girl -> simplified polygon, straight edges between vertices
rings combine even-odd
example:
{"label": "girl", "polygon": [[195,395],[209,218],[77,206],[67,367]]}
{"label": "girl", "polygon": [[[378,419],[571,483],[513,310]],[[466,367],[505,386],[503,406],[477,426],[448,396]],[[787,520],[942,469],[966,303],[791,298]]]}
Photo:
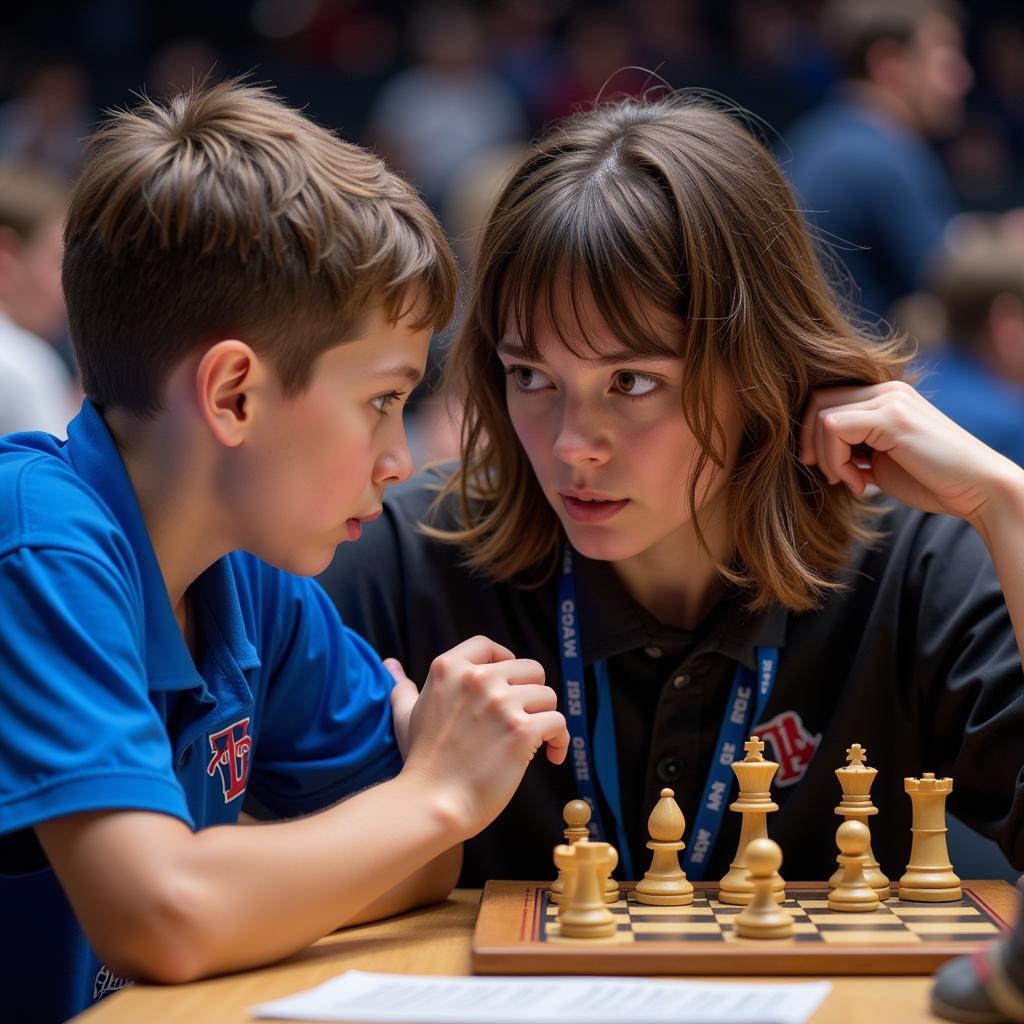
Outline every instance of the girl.
{"label": "girl", "polygon": [[477,631],[541,662],[572,727],[571,757],[559,768],[536,759],[508,810],[466,849],[464,880],[548,877],[564,802],[581,795],[594,805],[593,825],[621,851],[623,878],[639,878],[648,865],[646,819],[664,785],[674,789],[687,819],[685,863],[691,878],[719,878],[735,853],[740,815],[729,813],[733,760],[754,732],[778,764],[769,832],[782,846],[788,878],[825,878],[834,868],[838,768],[856,741],[876,768],[873,850],[890,878],[902,874],[910,844],[910,806],[902,780],[929,770],[957,780],[949,807],[1024,867],[1024,685],[1010,616],[1024,630],[1024,570],[1018,542],[1024,520],[1024,472],[948,421],[900,379],[905,360],[894,345],[866,339],[843,315],[822,276],[794,198],[768,152],[731,116],[703,101],[673,96],[600,107],[557,125],[513,174],[484,229],[469,311],[448,360],[449,380],[464,408],[462,462],[447,473],[425,475],[394,491],[382,521],[340,552],[326,580],[348,621],[421,680],[435,652]]}

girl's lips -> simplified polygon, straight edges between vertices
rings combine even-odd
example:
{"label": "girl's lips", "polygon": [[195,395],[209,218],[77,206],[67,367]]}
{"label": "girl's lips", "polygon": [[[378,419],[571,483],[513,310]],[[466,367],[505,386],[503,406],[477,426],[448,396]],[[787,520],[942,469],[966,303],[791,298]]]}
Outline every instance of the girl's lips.
{"label": "girl's lips", "polygon": [[601,523],[609,520],[616,515],[629,503],[629,499],[623,499],[612,501],[588,501],[562,494],[561,499],[568,514],[573,520],[583,523]]}

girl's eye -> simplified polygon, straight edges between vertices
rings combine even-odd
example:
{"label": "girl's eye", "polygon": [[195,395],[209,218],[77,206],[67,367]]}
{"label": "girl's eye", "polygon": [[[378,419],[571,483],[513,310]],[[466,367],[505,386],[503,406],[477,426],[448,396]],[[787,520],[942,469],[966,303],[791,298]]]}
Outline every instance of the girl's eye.
{"label": "girl's eye", "polygon": [[551,386],[551,380],[539,370],[520,365],[511,365],[506,368],[506,373],[512,380],[514,384],[519,390],[527,392],[536,392]]}
{"label": "girl's eye", "polygon": [[660,381],[656,378],[647,374],[631,371],[620,371],[615,376],[615,386],[620,392],[629,397],[641,397],[651,393],[659,387]]}
{"label": "girl's eye", "polygon": [[372,399],[371,403],[377,411],[384,415],[387,415],[387,409],[395,402],[399,401],[402,397],[402,393],[394,392],[390,392],[383,395],[378,396]]}

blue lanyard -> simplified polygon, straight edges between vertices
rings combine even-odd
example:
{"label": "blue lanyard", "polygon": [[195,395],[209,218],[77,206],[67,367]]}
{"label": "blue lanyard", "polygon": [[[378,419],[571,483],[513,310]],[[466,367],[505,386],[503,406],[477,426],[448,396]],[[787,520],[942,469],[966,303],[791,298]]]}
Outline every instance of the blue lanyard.
{"label": "blue lanyard", "polygon": [[743,664],[737,665],[729,698],[720,728],[713,758],[695,821],[690,831],[690,839],[682,863],[690,879],[702,880],[715,845],[729,800],[734,777],[731,764],[742,751],[750,728],[759,722],[775,682],[779,657],[778,648],[758,647],[756,651],[757,676]]}
{"label": "blue lanyard", "polygon": [[[558,584],[558,634],[563,687],[563,708],[570,735],[570,753],[578,794],[591,808],[590,830],[592,839],[601,840],[608,836],[597,797],[598,784],[614,820],[618,850],[624,878],[633,879],[630,849],[624,831],[610,684],[606,663],[602,660],[594,664],[598,702],[592,739],[589,728],[571,547],[567,544],[564,549]],[[737,666],[716,746],[716,750],[683,864],[690,877],[700,881],[715,845],[733,781],[732,762],[746,740],[749,727],[760,720],[776,679],[779,652],[777,648],[757,648],[758,676],[742,664]]]}
{"label": "blue lanyard", "polygon": [[629,847],[624,831],[610,686],[606,664],[602,661],[595,665],[598,702],[593,740],[595,749],[592,769],[591,742],[587,711],[585,679],[579,632],[571,547],[565,545],[558,589],[558,630],[563,689],[563,709],[570,735],[570,753],[578,794],[591,808],[590,832],[593,839],[603,841],[609,834],[605,829],[597,792],[598,779],[616,827],[616,845],[623,874],[626,879],[634,878]]}

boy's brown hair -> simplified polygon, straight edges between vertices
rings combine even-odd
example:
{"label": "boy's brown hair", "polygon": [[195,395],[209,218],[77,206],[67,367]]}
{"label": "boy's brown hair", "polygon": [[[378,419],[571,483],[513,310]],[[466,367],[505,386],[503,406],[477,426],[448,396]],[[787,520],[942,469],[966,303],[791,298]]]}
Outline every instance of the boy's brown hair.
{"label": "boy's brown hair", "polygon": [[117,112],[91,137],[84,171],[72,196],[65,235],[63,278],[71,335],[86,395],[101,407],[118,406],[137,415],[151,415],[161,408],[163,386],[172,370],[195,347],[228,337],[239,337],[271,360],[287,394],[303,389],[321,352],[358,335],[364,316],[381,303],[394,320],[414,311],[419,325],[441,327],[451,318],[457,281],[455,267],[438,223],[413,190],[368,152],[344,142],[274,97],[266,88],[229,81]]}
{"label": "boy's brown hair", "polygon": [[464,404],[463,462],[438,499],[458,495],[462,529],[431,533],[466,547],[468,564],[499,579],[554,571],[563,537],[560,526],[535,477],[506,410],[506,375],[495,350],[505,331],[514,330],[529,359],[537,358],[535,334],[538,316],[552,324],[569,347],[587,344],[582,310],[569,303],[568,322],[559,323],[557,295],[593,296],[599,314],[624,345],[639,354],[676,357],[680,352],[653,334],[645,311],[660,310],[683,321],[684,388],[680,414],[703,449],[690,481],[667,481],[697,520],[698,485],[709,465],[723,467],[722,432],[715,418],[715,379],[725,370],[738,394],[745,435],[727,488],[734,557],[718,572],[748,593],[751,608],[778,602],[794,610],[810,609],[829,590],[853,540],[870,538],[868,505],[844,487],[827,487],[797,457],[798,419],[814,388],[853,383],[875,384],[899,377],[906,359],[894,343],[865,339],[844,318],[820,270],[800,211],[773,158],[737,120],[702,100],[673,95],[658,100],[628,101],[599,107],[556,125],[511,177],[483,233],[471,301],[448,361],[449,385]]}

